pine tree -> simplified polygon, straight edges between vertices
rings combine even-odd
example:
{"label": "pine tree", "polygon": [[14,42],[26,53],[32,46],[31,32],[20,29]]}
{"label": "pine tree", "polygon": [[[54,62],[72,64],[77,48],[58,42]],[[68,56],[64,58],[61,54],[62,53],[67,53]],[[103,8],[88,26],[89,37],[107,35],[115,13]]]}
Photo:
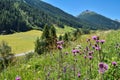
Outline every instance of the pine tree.
{"label": "pine tree", "polygon": [[47,25],[45,25],[41,38],[37,38],[36,42],[35,43],[35,52],[39,53],[37,54],[42,54],[42,53],[50,51],[56,48],[57,38],[56,31],[54,27],[52,25],[51,27]]}
{"label": "pine tree", "polygon": [[57,40],[56,30],[54,26],[51,26],[50,32],[51,40],[51,48],[54,49],[55,49],[57,45],[56,46]]}

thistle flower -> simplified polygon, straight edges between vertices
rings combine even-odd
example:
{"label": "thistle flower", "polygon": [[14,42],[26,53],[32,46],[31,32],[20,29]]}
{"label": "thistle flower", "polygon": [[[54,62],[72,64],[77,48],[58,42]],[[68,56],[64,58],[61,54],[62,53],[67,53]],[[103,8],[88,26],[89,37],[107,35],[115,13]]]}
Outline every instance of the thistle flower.
{"label": "thistle flower", "polygon": [[21,80],[21,77],[18,76],[14,79],[17,80]]}
{"label": "thistle flower", "polygon": [[80,51],[76,49],[73,49],[72,52],[74,55],[75,57],[77,52],[78,54]]}
{"label": "thistle flower", "polygon": [[58,40],[57,45],[61,45],[64,44],[64,41],[59,41]]}
{"label": "thistle flower", "polygon": [[78,77],[79,79],[81,75],[79,71],[77,75]]}
{"label": "thistle flower", "polygon": [[61,45],[57,45],[57,47],[60,51],[63,47]]}
{"label": "thistle flower", "polygon": [[93,57],[91,56],[89,56],[89,58],[91,61]]}
{"label": "thistle flower", "polygon": [[99,43],[100,41],[101,40],[96,40],[96,43]]}
{"label": "thistle flower", "polygon": [[101,50],[101,48],[99,47],[95,47],[96,50]]}
{"label": "thistle flower", "polygon": [[93,53],[93,51],[89,51],[88,55],[89,54],[90,57]]}
{"label": "thistle flower", "polygon": [[92,36],[92,39],[95,40],[99,40],[99,37],[97,36]]}
{"label": "thistle flower", "polygon": [[108,70],[108,65],[102,62],[100,63],[99,64],[99,73],[103,73],[102,74],[107,70]]}
{"label": "thistle flower", "polygon": [[112,65],[115,66],[118,64],[114,61],[113,63],[112,61]]}
{"label": "thistle flower", "polygon": [[99,42],[103,44],[105,41],[106,40],[99,40],[101,41]]}

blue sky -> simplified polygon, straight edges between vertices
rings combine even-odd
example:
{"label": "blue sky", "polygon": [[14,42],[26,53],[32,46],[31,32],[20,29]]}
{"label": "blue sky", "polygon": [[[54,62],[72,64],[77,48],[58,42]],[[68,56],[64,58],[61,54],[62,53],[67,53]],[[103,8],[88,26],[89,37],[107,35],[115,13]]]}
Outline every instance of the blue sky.
{"label": "blue sky", "polygon": [[120,21],[120,0],[42,0],[53,5],[63,10],[68,13],[73,15],[76,16],[83,11],[88,10],[90,10],[96,12],[112,19],[119,19]]}

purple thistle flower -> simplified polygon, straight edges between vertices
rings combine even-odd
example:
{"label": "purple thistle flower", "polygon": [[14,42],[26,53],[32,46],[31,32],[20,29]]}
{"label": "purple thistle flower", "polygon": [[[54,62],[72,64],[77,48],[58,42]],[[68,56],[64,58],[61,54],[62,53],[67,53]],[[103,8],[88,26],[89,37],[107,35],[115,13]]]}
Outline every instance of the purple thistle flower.
{"label": "purple thistle flower", "polygon": [[107,70],[108,70],[108,65],[104,63],[104,69]]}
{"label": "purple thistle flower", "polygon": [[77,75],[79,79],[81,75],[80,73],[80,71]]}
{"label": "purple thistle flower", "polygon": [[89,56],[89,58],[91,61],[93,57],[91,56]]}
{"label": "purple thistle flower", "polygon": [[113,63],[112,61],[112,65],[115,66],[118,64],[114,61]]}
{"label": "purple thistle flower", "polygon": [[104,63],[100,62],[102,63],[99,63],[99,68],[104,68]]}
{"label": "purple thistle flower", "polygon": [[99,40],[101,41],[99,42],[103,44],[105,41],[106,40]]}
{"label": "purple thistle flower", "polygon": [[98,40],[100,38],[97,36],[92,36],[93,41],[94,40]]}
{"label": "purple thistle flower", "polygon": [[61,45],[57,45],[57,47],[60,51],[63,47]]}
{"label": "purple thistle flower", "polygon": [[101,48],[99,47],[95,47],[96,50],[101,50]]}
{"label": "purple thistle flower", "polygon": [[96,40],[96,43],[99,43],[100,41],[101,40]]}
{"label": "purple thistle flower", "polygon": [[104,73],[107,69],[108,71],[108,65],[105,63],[101,62],[100,64],[99,62],[99,73]]}
{"label": "purple thistle flower", "polygon": [[58,40],[57,45],[61,45],[64,44],[64,41],[59,41]]}
{"label": "purple thistle flower", "polygon": [[21,79],[18,75],[15,80],[21,80]]}
{"label": "purple thistle flower", "polygon": [[89,51],[88,55],[89,54],[90,57],[93,53],[93,51]]}
{"label": "purple thistle flower", "polygon": [[79,53],[81,51],[77,50],[76,49],[76,53]]}

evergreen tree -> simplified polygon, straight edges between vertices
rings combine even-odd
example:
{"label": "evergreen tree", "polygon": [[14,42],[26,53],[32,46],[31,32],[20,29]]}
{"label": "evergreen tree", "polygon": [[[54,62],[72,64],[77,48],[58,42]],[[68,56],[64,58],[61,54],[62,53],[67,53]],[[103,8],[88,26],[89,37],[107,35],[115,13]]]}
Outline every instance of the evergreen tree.
{"label": "evergreen tree", "polygon": [[65,33],[63,39],[66,43],[67,41],[68,43],[69,39],[68,33]]}
{"label": "evergreen tree", "polygon": [[52,26],[51,27],[47,25],[45,25],[41,38],[37,38],[36,42],[35,43],[35,52],[39,53],[37,54],[43,54],[41,53],[47,52],[56,48],[57,37],[55,28]]}
{"label": "evergreen tree", "polygon": [[57,45],[56,46],[57,40],[56,30],[54,26],[51,26],[50,32],[51,40],[51,48],[54,49],[55,49]]}

